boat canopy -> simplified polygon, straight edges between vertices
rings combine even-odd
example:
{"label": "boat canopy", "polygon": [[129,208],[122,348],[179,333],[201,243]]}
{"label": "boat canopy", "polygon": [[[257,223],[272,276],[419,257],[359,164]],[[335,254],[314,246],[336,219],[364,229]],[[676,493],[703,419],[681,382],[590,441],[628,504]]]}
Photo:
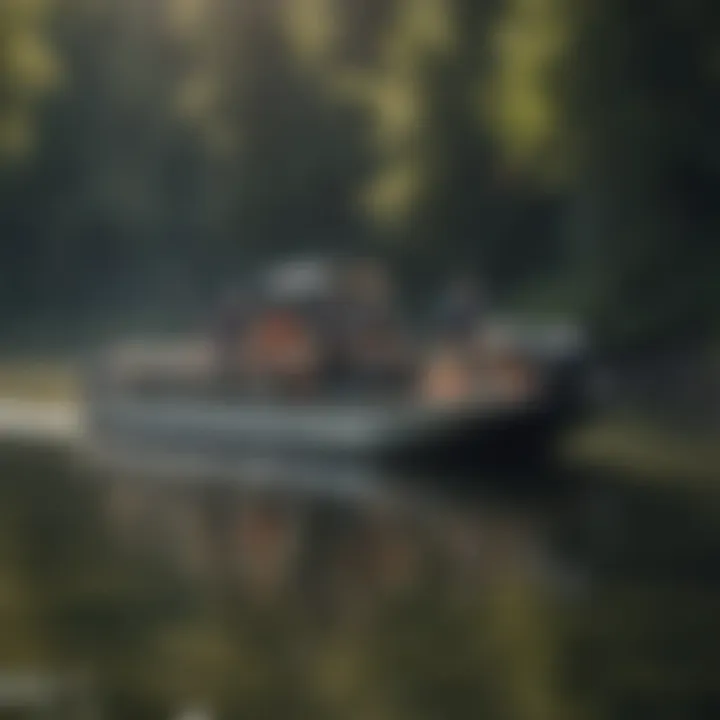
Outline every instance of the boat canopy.
{"label": "boat canopy", "polygon": [[336,284],[334,270],[328,262],[308,260],[286,263],[271,269],[267,274],[263,288],[267,295],[274,300],[296,302],[326,297],[332,294]]}

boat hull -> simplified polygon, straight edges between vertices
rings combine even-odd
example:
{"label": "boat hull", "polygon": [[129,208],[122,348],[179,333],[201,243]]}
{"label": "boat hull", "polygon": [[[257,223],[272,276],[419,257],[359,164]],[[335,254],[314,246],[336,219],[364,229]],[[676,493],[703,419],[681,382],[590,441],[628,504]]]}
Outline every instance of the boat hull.
{"label": "boat hull", "polygon": [[[111,351],[91,360],[86,377],[85,419],[89,449],[100,449],[105,456],[134,460],[136,465],[150,464],[154,458],[171,458],[173,467],[234,467],[244,462],[351,461],[371,462],[390,467],[432,471],[492,466],[532,466],[549,462],[562,431],[582,418],[588,409],[586,356],[580,353],[566,353],[537,360],[543,368],[544,384],[535,397],[521,401],[498,400],[487,397],[448,406],[432,406],[411,400],[396,402],[358,398],[316,400],[305,404],[279,401],[254,402],[247,397],[228,395],[226,391],[209,398],[205,353],[169,347],[164,353],[150,352],[141,344],[124,352]],[[161,391],[136,388],[138,378],[150,379],[165,378]]]}
{"label": "boat hull", "polygon": [[527,466],[545,462],[552,454],[556,439],[573,419],[567,411],[549,404],[496,407],[472,406],[431,410],[417,407],[249,406],[170,402],[159,403],[123,400],[96,407],[87,416],[88,437],[91,446],[112,450],[115,457],[173,458],[179,463],[194,463],[199,466],[221,463],[232,464],[242,460],[294,462],[308,460],[355,461],[376,463],[388,468],[425,470],[507,465]]}
{"label": "boat hull", "polygon": [[405,437],[380,450],[380,458],[386,465],[404,468],[435,471],[460,470],[477,467],[490,468],[510,467],[527,468],[546,464],[552,460],[557,442],[572,419],[558,408],[537,405],[486,414],[480,411],[447,418],[426,431]]}

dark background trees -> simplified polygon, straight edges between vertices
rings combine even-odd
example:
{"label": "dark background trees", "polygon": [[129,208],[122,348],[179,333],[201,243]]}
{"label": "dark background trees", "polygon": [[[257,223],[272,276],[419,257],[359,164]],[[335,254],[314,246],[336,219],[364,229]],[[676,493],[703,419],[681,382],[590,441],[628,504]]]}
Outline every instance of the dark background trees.
{"label": "dark background trees", "polygon": [[718,145],[714,130],[718,109],[717,10],[709,0],[694,3],[666,0],[648,7],[625,1],[580,3],[569,0],[402,0],[340,3],[335,0],[168,0],[164,2],[59,0],[54,4],[11,2],[3,4],[0,135],[3,151],[0,221],[2,226],[2,316],[10,337],[77,331],[77,337],[124,325],[166,326],[208,303],[213,293],[247,264],[272,255],[322,251],[385,251],[416,279],[471,266],[488,277],[499,300],[522,308],[578,313],[594,324],[603,339],[622,345],[692,338],[705,343],[717,334],[720,254],[717,242]]}

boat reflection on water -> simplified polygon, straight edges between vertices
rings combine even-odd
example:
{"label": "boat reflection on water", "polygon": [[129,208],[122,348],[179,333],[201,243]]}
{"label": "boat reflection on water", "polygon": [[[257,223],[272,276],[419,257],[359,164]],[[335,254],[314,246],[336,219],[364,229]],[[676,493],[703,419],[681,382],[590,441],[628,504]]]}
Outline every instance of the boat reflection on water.
{"label": "boat reflection on water", "polygon": [[309,591],[319,603],[318,582],[330,593],[343,592],[356,598],[406,589],[434,574],[445,580],[492,582],[495,572],[506,572],[510,566],[548,582],[557,568],[549,549],[550,517],[561,506],[561,495],[549,492],[547,480],[493,476],[485,477],[387,474],[369,465],[305,465],[247,461],[241,466],[205,467],[201,480],[189,467],[140,461],[134,470],[127,459],[120,472],[101,476],[110,525],[128,547],[160,552],[176,566],[197,576],[220,577],[232,588],[266,596]]}
{"label": "boat reflection on water", "polygon": [[[369,466],[258,464],[200,476],[139,463],[137,468],[91,475],[90,481],[103,499],[105,523],[121,556],[154,568],[159,575],[174,574],[191,596],[202,596],[212,609],[211,626],[224,637],[236,637],[232,652],[243,656],[256,633],[261,639],[255,662],[267,662],[274,689],[298,682],[302,693],[331,706],[341,716],[358,702],[382,703],[372,697],[386,684],[413,677],[415,664],[432,663],[436,653],[433,626],[446,628],[436,640],[447,645],[453,633],[467,634],[463,644],[478,630],[471,625],[487,612],[495,618],[481,642],[504,663],[522,655],[518,668],[480,670],[471,657],[459,660],[458,683],[468,673],[482,673],[498,688],[495,702],[507,705],[511,714],[518,700],[508,684],[540,683],[542,692],[553,693],[554,670],[545,664],[546,641],[528,649],[523,633],[553,634],[542,605],[532,599],[562,589],[557,576],[558,556],[552,546],[554,518],[564,500],[547,492],[547,484],[523,483],[526,488],[546,488],[544,493],[521,495],[518,483],[493,479],[387,474]],[[391,660],[395,639],[418,642],[415,659]],[[375,681],[358,664],[365,653],[374,653],[378,668],[391,664]],[[484,706],[484,690],[461,701],[469,712]],[[220,694],[189,698],[214,708],[225,701]],[[203,665],[195,645],[190,645],[184,663]],[[342,687],[337,687],[337,669],[350,662]],[[423,692],[412,678],[412,693]]]}
{"label": "boat reflection on water", "polygon": [[[638,707],[652,708],[652,718],[711,717],[701,709],[716,701],[719,589],[715,570],[720,546],[717,494],[623,477],[619,472],[582,472],[551,483],[479,473],[472,477],[386,474],[358,464],[344,466],[274,465],[198,475],[172,467],[150,469],[138,456],[136,466],[98,472],[79,463],[71,451],[5,446],[0,454],[2,531],[0,566],[8,604],[0,607],[0,652],[8,670],[79,669],[88,680],[96,718],[171,718],[186,708],[207,708],[210,717],[353,717],[358,706],[367,709],[366,717],[576,718],[575,708],[593,706],[599,718],[624,717]],[[50,654],[27,654],[39,636]]]}

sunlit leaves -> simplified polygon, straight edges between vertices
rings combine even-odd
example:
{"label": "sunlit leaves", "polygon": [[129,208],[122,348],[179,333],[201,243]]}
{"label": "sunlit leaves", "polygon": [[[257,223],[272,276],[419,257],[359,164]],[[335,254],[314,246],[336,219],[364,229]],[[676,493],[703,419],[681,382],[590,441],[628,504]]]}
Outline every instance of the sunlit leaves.
{"label": "sunlit leaves", "polygon": [[46,24],[51,8],[46,0],[4,0],[0,5],[0,159],[21,156],[29,150],[34,138],[34,113],[36,105],[59,80],[59,65],[49,46],[46,33]]}
{"label": "sunlit leaves", "polygon": [[184,79],[178,91],[177,98],[177,106],[182,115],[192,121],[201,122],[207,119],[217,107],[221,98],[221,88],[217,78],[208,73],[198,72]]}
{"label": "sunlit leaves", "polygon": [[166,4],[167,22],[168,28],[178,36],[183,38],[192,36],[198,29],[208,18],[208,0],[166,0]]}
{"label": "sunlit leaves", "polygon": [[388,49],[391,60],[412,62],[416,52],[427,54],[452,52],[457,38],[455,31],[453,13],[454,3],[437,0],[416,0],[412,2],[401,2],[394,34],[389,42]]}
{"label": "sunlit leaves", "polygon": [[570,25],[569,9],[566,0],[508,0],[502,20],[498,24],[495,41],[496,69],[491,94],[482,96],[481,112],[493,118],[498,137],[512,164],[530,165],[535,172],[546,175],[557,168],[553,151],[557,152],[561,143],[558,135],[563,132],[557,104],[557,82],[561,72],[572,72],[568,57]]}
{"label": "sunlit leaves", "polygon": [[385,80],[377,83],[374,96],[375,106],[375,119],[373,134],[378,147],[382,152],[396,156],[406,150],[417,150],[419,137],[424,127],[425,98],[422,87],[412,74],[408,73],[407,77],[401,74],[390,76]]}
{"label": "sunlit leaves", "polygon": [[364,205],[373,217],[383,225],[397,229],[406,226],[423,195],[429,176],[427,150],[431,149],[434,129],[428,112],[432,101],[432,87],[428,85],[427,66],[453,50],[452,4],[428,0],[416,2],[400,2],[394,23],[382,44],[376,71],[370,75],[371,93],[363,99],[371,111],[370,133],[379,162],[377,171],[364,193]]}
{"label": "sunlit leaves", "polygon": [[313,64],[326,62],[333,57],[338,48],[342,19],[338,12],[337,3],[332,0],[297,0],[287,4],[287,9],[283,16],[288,36],[300,58]]}
{"label": "sunlit leaves", "polygon": [[[509,161],[537,177],[559,176],[579,206],[592,208],[573,232],[587,274],[582,284],[598,286],[596,308],[605,332],[620,338],[656,337],[686,327],[706,326],[713,302],[709,295],[718,282],[709,280],[703,268],[716,261],[707,239],[716,236],[719,216],[711,208],[719,169],[715,131],[719,92],[715,49],[719,33],[717,6],[711,2],[649,4],[645,10],[617,1],[578,3],[565,0],[507,0],[496,44],[497,70],[492,88],[494,128]],[[687,290],[667,296],[668,283],[681,282]]]}
{"label": "sunlit leaves", "polygon": [[17,557],[20,553],[17,544],[13,544],[13,538],[4,533],[0,538],[0,638],[0,668],[32,667],[48,661],[46,643],[43,637],[39,614],[33,593],[34,589],[28,581],[27,574],[17,561]]}
{"label": "sunlit leaves", "polygon": [[176,33],[177,51],[182,63],[174,92],[176,109],[179,117],[198,132],[197,138],[204,144],[207,150],[220,156],[232,154],[242,138],[242,128],[238,122],[238,114],[243,111],[236,103],[247,88],[247,81],[257,69],[251,64],[257,26],[266,10],[260,10],[247,0],[232,2],[225,0],[167,0],[167,23]]}
{"label": "sunlit leaves", "polygon": [[57,78],[57,67],[54,60],[49,51],[43,37],[37,31],[33,32],[29,29],[21,29],[8,37],[4,48],[6,56],[5,61],[9,79],[15,90],[27,96],[33,96],[41,92],[51,85]]}
{"label": "sunlit leaves", "polygon": [[365,191],[361,198],[363,208],[376,218],[386,228],[396,230],[403,227],[408,221],[412,210],[421,194],[423,187],[424,174],[419,163],[410,161],[403,164],[390,165],[380,174],[375,177],[374,181]]}

